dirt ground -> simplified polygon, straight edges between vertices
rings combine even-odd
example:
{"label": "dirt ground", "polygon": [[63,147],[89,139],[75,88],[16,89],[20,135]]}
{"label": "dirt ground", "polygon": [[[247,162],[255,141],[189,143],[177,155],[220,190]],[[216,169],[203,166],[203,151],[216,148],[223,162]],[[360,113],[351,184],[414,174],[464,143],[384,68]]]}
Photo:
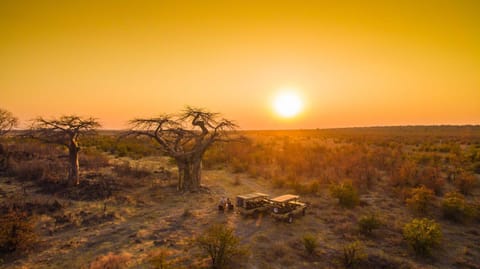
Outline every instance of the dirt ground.
{"label": "dirt ground", "polygon": [[[444,246],[431,258],[417,258],[404,242],[401,232],[404,223],[412,219],[412,215],[398,199],[388,195],[381,183],[369,192],[361,195],[361,206],[352,210],[340,208],[328,194],[327,187],[323,185],[319,195],[302,197],[310,206],[305,216],[294,220],[293,224],[278,222],[267,216],[246,219],[235,212],[219,212],[215,206],[222,195],[234,199],[236,195],[262,191],[273,196],[292,192],[292,190],[275,188],[271,183],[242,174],[234,174],[224,170],[207,170],[202,172],[205,192],[180,194],[175,189],[175,180],[165,181],[152,176],[144,179],[126,179],[138,183],[129,188],[124,188],[107,200],[95,201],[77,201],[36,193],[34,188],[29,188],[24,199],[31,201],[50,203],[57,201],[63,206],[57,213],[36,214],[36,229],[40,237],[40,244],[26,256],[20,256],[4,261],[3,268],[86,268],[96,257],[110,253],[128,253],[132,255],[130,268],[149,268],[148,259],[152,252],[161,248],[169,251],[169,259],[174,268],[202,268],[208,265],[208,259],[192,244],[192,240],[208,227],[219,222],[234,228],[242,243],[248,247],[249,253],[242,266],[248,268],[342,268],[343,246],[357,240],[361,240],[371,264],[376,264],[375,268],[479,268],[480,252],[480,235],[477,224],[454,225],[441,222],[444,234]],[[361,215],[374,211],[380,213],[386,225],[376,231],[372,237],[366,237],[357,232],[356,223]],[[8,178],[0,178],[0,199],[23,191],[20,183]],[[302,241],[304,234],[312,234],[318,239],[318,247],[315,254],[310,256],[306,254]],[[146,167],[167,166],[166,159],[149,157],[136,162]],[[66,221],[62,222],[54,216],[64,216]]]}

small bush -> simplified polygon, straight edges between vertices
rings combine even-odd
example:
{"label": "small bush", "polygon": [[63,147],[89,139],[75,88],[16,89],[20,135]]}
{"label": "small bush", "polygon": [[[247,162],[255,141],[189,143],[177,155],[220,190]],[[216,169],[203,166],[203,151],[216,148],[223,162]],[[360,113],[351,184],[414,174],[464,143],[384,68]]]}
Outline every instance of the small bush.
{"label": "small bush", "polygon": [[183,219],[184,218],[187,218],[193,216],[193,215],[189,208],[184,208],[184,210],[182,214]]}
{"label": "small bush", "polygon": [[42,181],[52,183],[57,183],[64,182],[66,178],[67,172],[67,166],[64,162],[60,161],[39,160],[33,159],[35,160],[22,161],[18,162],[12,161],[12,162],[9,168],[9,175],[12,176],[21,181],[23,180],[34,181]]}
{"label": "small bush", "polygon": [[439,225],[433,220],[423,218],[421,219],[414,219],[403,227],[403,235],[408,244],[412,247],[416,254],[422,256],[429,255],[432,248],[440,245],[442,238],[442,234]]}
{"label": "small bush", "polygon": [[12,210],[7,213],[2,215],[0,219],[0,253],[10,253],[16,251],[26,251],[30,249],[37,241],[37,237],[34,231],[33,224],[27,217],[27,213]]}
{"label": "small bush", "polygon": [[376,214],[372,213],[371,214],[365,215],[361,217],[360,218],[358,222],[359,230],[362,233],[366,235],[371,235],[373,231],[373,230],[377,229],[382,225],[382,221],[378,218]]}
{"label": "small bush", "polygon": [[162,248],[152,252],[148,260],[153,269],[166,269],[173,268],[172,266],[172,262],[167,260],[170,255],[170,251],[164,248]]}
{"label": "small bush", "polygon": [[152,175],[152,171],[148,170],[148,169],[136,166],[131,166],[129,162],[125,161],[120,164],[116,165],[113,166],[113,170],[118,176],[140,178],[144,178],[149,176]]}
{"label": "small bush", "polygon": [[474,174],[463,173],[456,177],[454,183],[458,190],[460,192],[465,195],[469,195],[477,186],[477,180]]}
{"label": "small bush", "polygon": [[422,185],[422,186],[415,188],[411,190],[411,197],[406,200],[407,204],[411,209],[415,211],[423,214],[427,212],[428,207],[432,206],[432,201],[434,197],[434,192],[430,189]]}
{"label": "small bush", "polygon": [[89,269],[120,269],[127,268],[129,262],[130,262],[132,255],[128,253],[114,254],[110,252],[111,253],[105,254],[107,255],[97,257],[90,265]]}
{"label": "small bush", "polygon": [[19,180],[43,180],[44,176],[46,172],[46,162],[35,160],[28,161],[16,162],[12,163],[10,167],[10,175],[13,176]]}
{"label": "small bush", "polygon": [[359,197],[357,192],[351,182],[345,182],[338,184],[334,184],[330,186],[330,192],[333,197],[338,199],[339,204],[343,207],[348,208],[352,208],[356,206],[359,202]]}
{"label": "small bush", "polygon": [[276,188],[282,188],[286,185],[287,181],[281,178],[277,178],[273,179],[273,186]]}
{"label": "small bush", "polygon": [[342,261],[345,268],[357,268],[360,264],[362,262],[367,258],[367,254],[365,252],[364,247],[359,240],[354,242],[346,245],[343,249],[343,257]]}
{"label": "small bush", "polygon": [[444,196],[442,204],[442,210],[444,217],[448,219],[456,222],[460,222],[464,220],[467,215],[467,209],[464,197],[463,195],[457,192],[449,192]]}
{"label": "small bush", "polygon": [[229,164],[233,171],[233,173],[242,173],[247,171],[249,166],[248,163],[242,161],[236,158],[233,158]]}
{"label": "small bush", "polygon": [[476,200],[474,203],[473,202],[471,207],[472,209],[472,214],[475,220],[478,220],[476,221],[480,222],[480,200]]}
{"label": "small bush", "polygon": [[310,255],[313,255],[318,245],[317,240],[315,236],[310,234],[307,234],[303,236],[303,244],[307,253]]}
{"label": "small bush", "polygon": [[80,154],[79,159],[80,166],[84,169],[98,170],[98,169],[109,166],[109,161],[106,155],[101,152],[91,149],[87,149],[89,150],[82,151],[81,150],[82,154]]}
{"label": "small bush", "polygon": [[240,245],[240,241],[238,237],[234,235],[234,230],[228,227],[223,224],[214,224],[209,228],[200,236],[196,240],[196,244],[203,250],[207,253],[211,260],[211,264],[212,268],[218,269],[225,268],[234,257],[240,255],[244,253],[244,251]]}

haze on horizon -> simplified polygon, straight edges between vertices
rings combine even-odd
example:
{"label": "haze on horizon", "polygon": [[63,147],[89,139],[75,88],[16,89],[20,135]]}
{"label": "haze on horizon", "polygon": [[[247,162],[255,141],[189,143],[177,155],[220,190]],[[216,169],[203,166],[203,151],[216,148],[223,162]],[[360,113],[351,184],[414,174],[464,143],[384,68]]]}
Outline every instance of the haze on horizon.
{"label": "haze on horizon", "polygon": [[[177,112],[187,105],[207,108],[235,121],[244,129],[304,129],[355,126],[437,124],[480,124],[480,1],[315,1],[160,1],[0,1],[0,107],[9,110],[24,122],[37,116],[57,116],[71,113],[97,117],[107,129],[124,128],[127,121],[135,117]],[[275,114],[272,108],[272,101],[280,90],[287,87],[293,88],[303,100],[304,106],[298,116],[284,119]]]}

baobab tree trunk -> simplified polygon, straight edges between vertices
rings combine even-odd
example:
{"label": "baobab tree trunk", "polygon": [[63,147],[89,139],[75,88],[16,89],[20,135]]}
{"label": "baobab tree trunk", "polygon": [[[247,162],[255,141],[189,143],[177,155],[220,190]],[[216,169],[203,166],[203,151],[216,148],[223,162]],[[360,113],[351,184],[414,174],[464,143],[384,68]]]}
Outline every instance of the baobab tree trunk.
{"label": "baobab tree trunk", "polygon": [[201,184],[201,158],[192,157],[188,158],[176,158],[178,170],[179,175],[177,189],[180,191],[196,191],[200,188]]}
{"label": "baobab tree trunk", "polygon": [[80,184],[79,183],[79,164],[78,153],[80,149],[77,142],[73,140],[72,140],[68,148],[69,148],[69,159],[70,165],[68,177],[69,184],[76,185]]}

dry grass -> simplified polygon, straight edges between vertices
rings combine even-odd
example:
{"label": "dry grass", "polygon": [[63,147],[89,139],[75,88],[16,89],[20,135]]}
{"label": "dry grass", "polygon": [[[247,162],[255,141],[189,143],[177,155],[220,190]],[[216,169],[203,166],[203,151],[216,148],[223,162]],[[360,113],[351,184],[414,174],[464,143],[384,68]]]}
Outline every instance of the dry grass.
{"label": "dry grass", "polygon": [[[480,258],[480,234],[477,230],[478,220],[472,217],[463,222],[451,222],[443,217],[442,202],[446,193],[460,188],[459,182],[447,178],[448,172],[459,163],[468,163],[470,159],[461,159],[462,154],[476,149],[475,140],[462,136],[441,140],[448,145],[440,147],[437,141],[426,142],[424,137],[406,135],[400,139],[387,139],[381,136],[371,140],[353,134],[339,135],[335,138],[320,136],[313,132],[253,133],[251,144],[224,148],[211,154],[210,167],[217,170],[203,170],[203,182],[209,191],[190,194],[178,194],[174,186],[175,180],[163,180],[156,171],[176,171],[166,158],[155,156],[137,159],[107,157],[109,166],[96,168],[94,164],[87,165],[83,175],[92,176],[84,181],[94,184],[104,177],[115,183],[110,196],[89,200],[82,191],[97,189],[98,184],[79,189],[75,200],[67,192],[39,193],[37,185],[30,181],[0,178],[0,198],[3,203],[15,193],[33,204],[51,205],[57,199],[62,206],[59,210],[49,211],[47,206],[37,207],[31,212],[35,219],[35,231],[39,238],[39,247],[28,256],[7,256],[3,263],[10,268],[87,268],[97,262],[100,267],[110,263],[135,268],[150,268],[160,264],[174,268],[206,268],[210,262],[192,243],[191,238],[196,238],[213,223],[221,223],[233,229],[241,242],[250,248],[248,256],[234,263],[236,268],[343,268],[344,249],[349,243],[361,240],[366,257],[356,264],[365,268],[435,268],[476,267]],[[217,212],[216,204],[220,197],[226,196],[232,199],[237,195],[254,191],[265,192],[274,196],[287,193],[302,193],[302,199],[310,204],[306,216],[297,219],[291,224],[273,221],[267,214],[256,218],[243,218],[232,212]],[[440,225],[444,239],[440,250],[432,252],[431,258],[416,258],[403,236],[403,227],[418,214],[406,207],[405,198],[413,197],[410,190],[422,184],[430,188],[436,193],[425,213]],[[337,184],[345,178],[350,178],[359,198],[359,203],[353,208],[342,208],[337,205],[338,200],[329,195],[329,184]],[[370,234],[358,233],[359,224],[371,211],[381,217],[383,224]],[[474,210],[475,201],[480,198],[479,190],[474,186],[469,194],[464,196],[465,208]],[[307,253],[302,239],[305,234],[314,234],[317,246],[312,256]],[[136,168],[147,171],[149,175],[141,178],[136,172]],[[457,143],[462,145],[460,154],[456,154]],[[221,156],[222,151],[236,158]],[[29,188],[26,196],[22,193],[25,186]],[[128,169],[122,162],[128,160]]]}

